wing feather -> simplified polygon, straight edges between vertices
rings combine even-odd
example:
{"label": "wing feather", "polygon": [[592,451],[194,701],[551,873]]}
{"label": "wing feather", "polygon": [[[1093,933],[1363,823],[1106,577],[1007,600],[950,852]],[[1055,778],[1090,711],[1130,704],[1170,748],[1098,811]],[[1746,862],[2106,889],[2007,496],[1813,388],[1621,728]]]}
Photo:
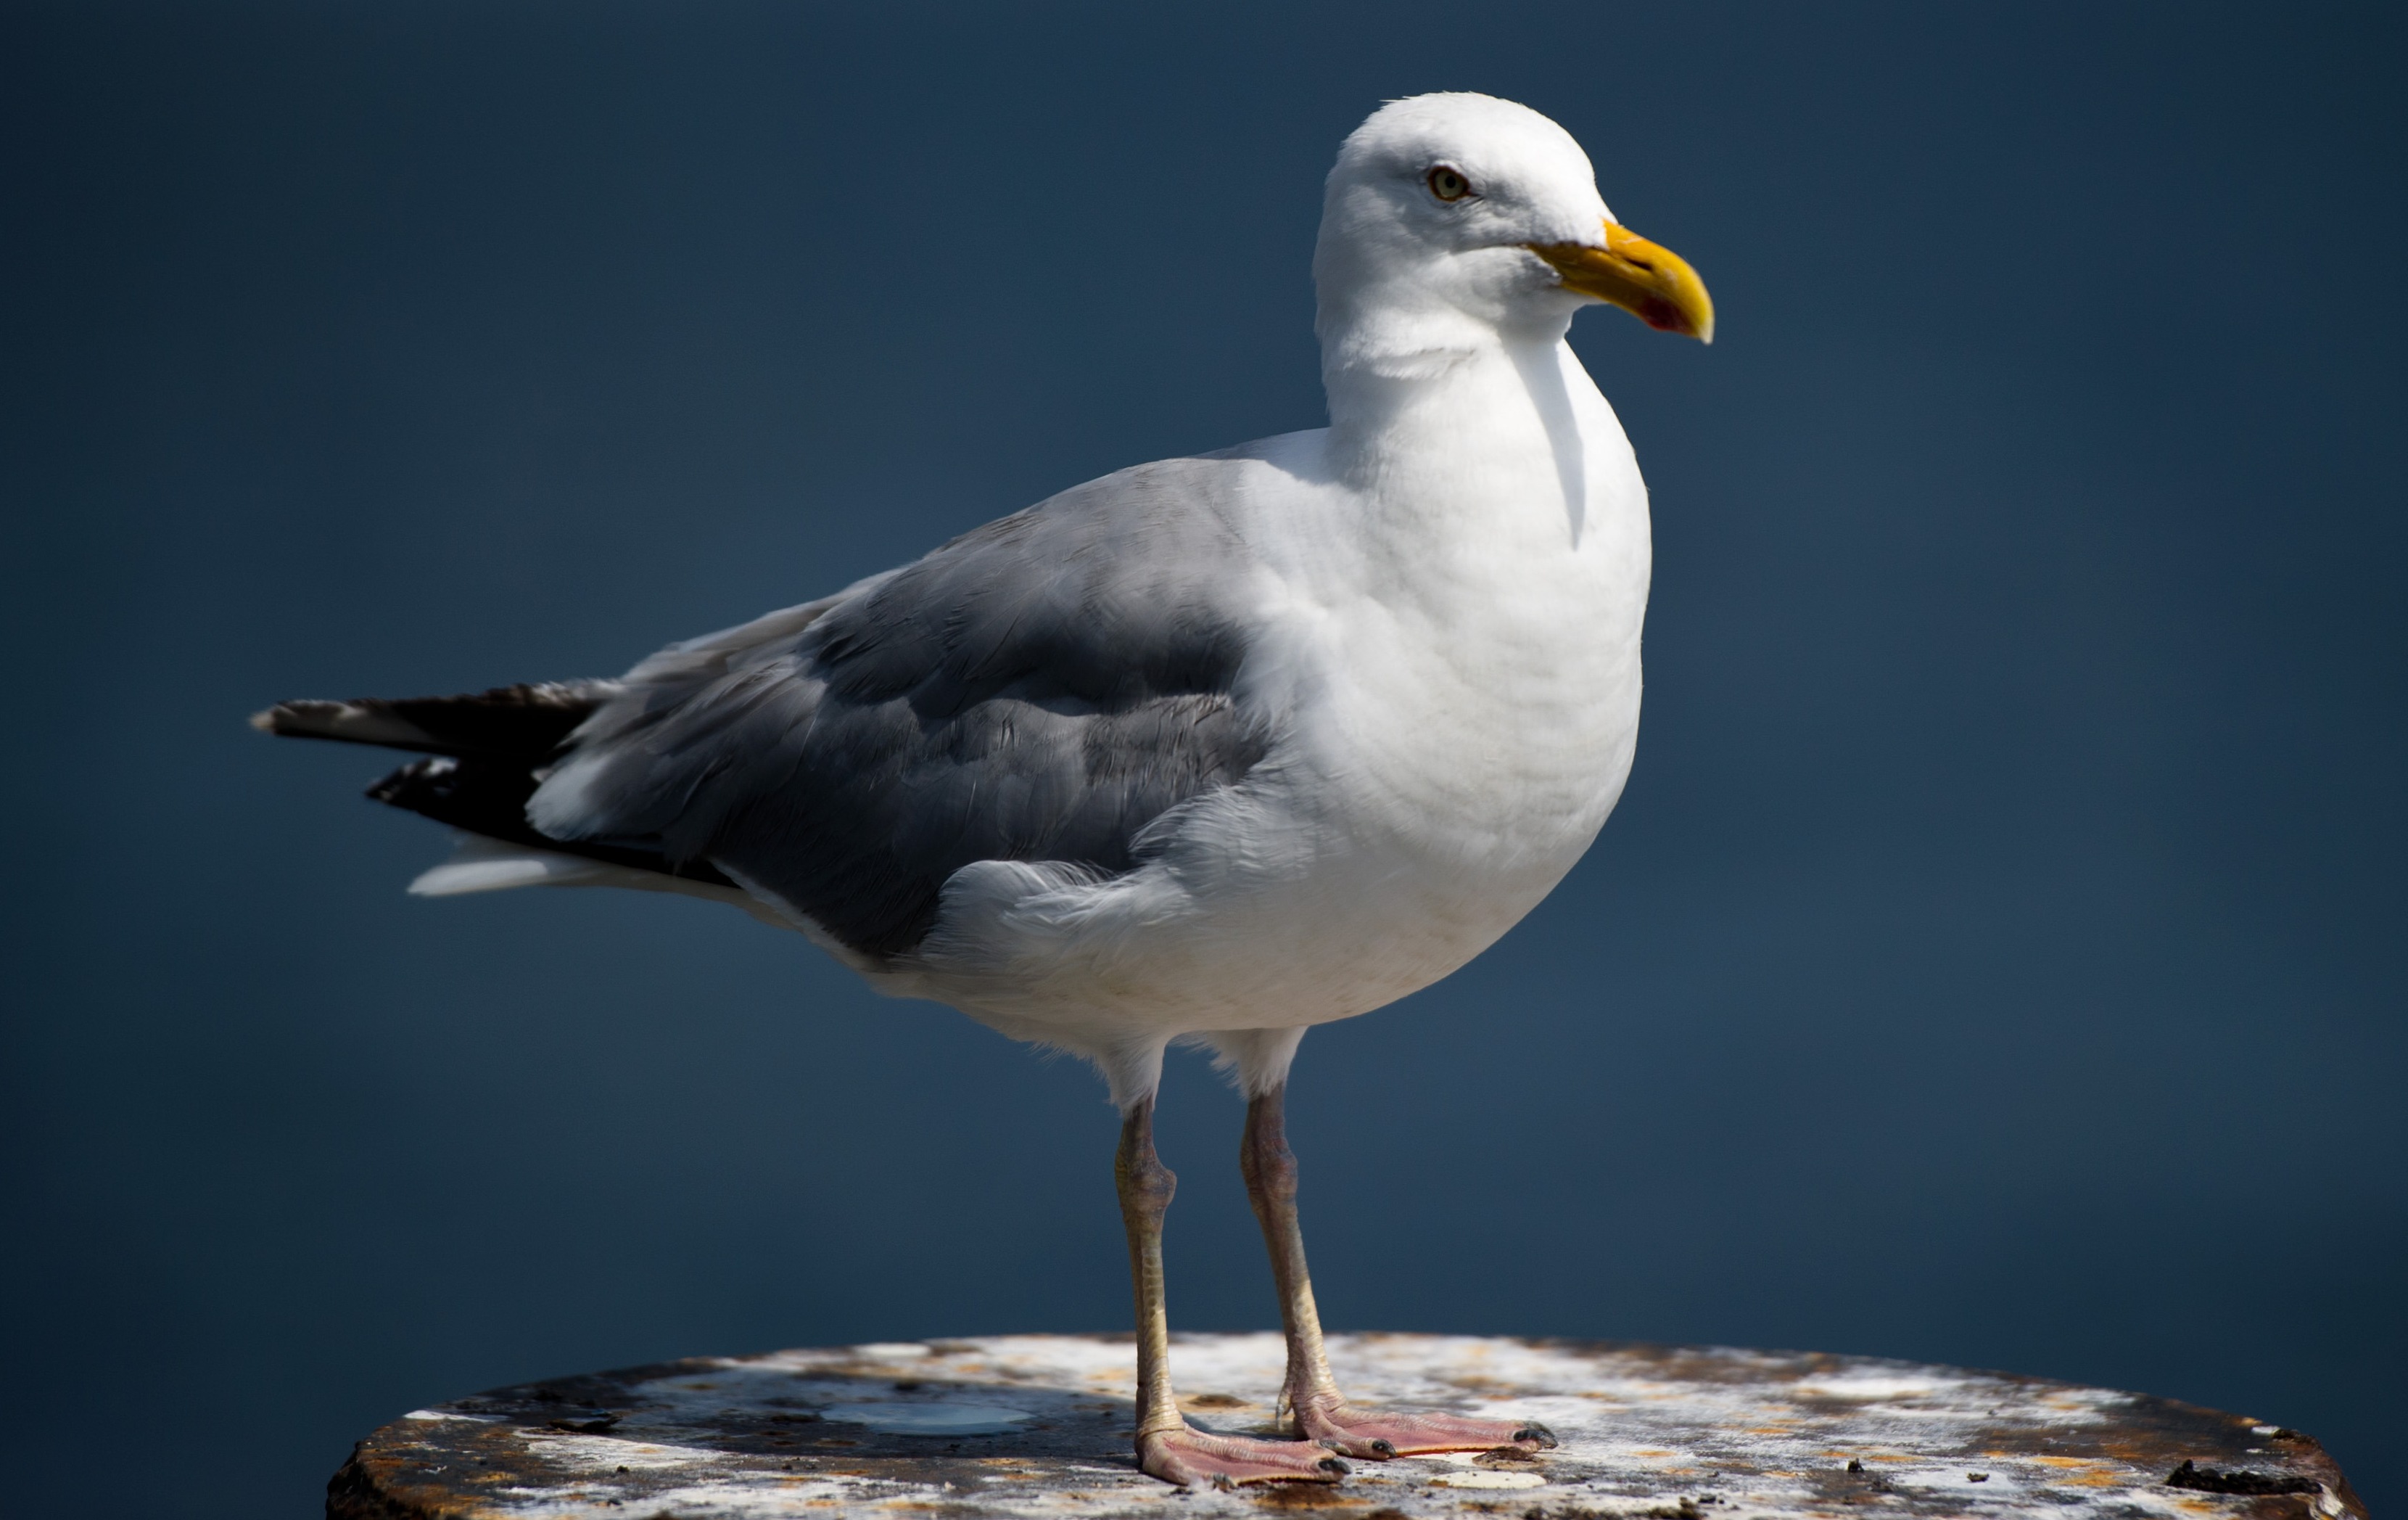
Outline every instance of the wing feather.
{"label": "wing feather", "polygon": [[874,958],[906,954],[934,925],[944,880],[974,860],[1055,862],[1109,876],[1139,863],[1140,831],[1176,804],[1242,778],[1267,749],[1262,722],[1241,710],[1233,692],[1247,650],[1244,546],[1211,503],[1218,460],[1187,460],[1126,470],[966,535],[913,564],[825,599],[666,651],[631,671],[580,729],[527,810],[543,836],[659,852],[675,865],[703,864],[774,892],[851,950]]}

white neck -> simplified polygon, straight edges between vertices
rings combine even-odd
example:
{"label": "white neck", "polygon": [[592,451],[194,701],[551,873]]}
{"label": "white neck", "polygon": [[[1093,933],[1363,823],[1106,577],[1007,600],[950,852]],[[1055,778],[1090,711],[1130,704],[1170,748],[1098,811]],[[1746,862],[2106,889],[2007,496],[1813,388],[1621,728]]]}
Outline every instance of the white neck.
{"label": "white neck", "polygon": [[1340,479],[1393,505],[1492,501],[1502,492],[1528,500],[1539,496],[1565,514],[1575,541],[1583,530],[1599,441],[1585,437],[1584,421],[1611,413],[1563,341],[1571,314],[1568,307],[1544,311],[1518,330],[1506,330],[1454,310],[1404,310],[1383,300],[1363,318],[1324,307],[1322,327],[1325,385],[1329,411],[1328,463]]}

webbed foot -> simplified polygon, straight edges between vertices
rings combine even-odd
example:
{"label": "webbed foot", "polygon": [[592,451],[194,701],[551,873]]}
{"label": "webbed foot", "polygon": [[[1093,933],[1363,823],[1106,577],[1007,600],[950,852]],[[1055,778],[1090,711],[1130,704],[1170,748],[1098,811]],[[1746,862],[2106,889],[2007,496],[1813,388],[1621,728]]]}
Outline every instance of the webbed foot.
{"label": "webbed foot", "polygon": [[1500,1421],[1431,1412],[1386,1413],[1340,1404],[1300,1406],[1295,1414],[1299,1430],[1308,1438],[1349,1456],[1385,1459],[1398,1456],[1511,1447],[1532,1452],[1555,1448],[1558,1441],[1545,1427],[1530,1421]]}
{"label": "webbed foot", "polygon": [[1138,1446],[1140,1469],[1150,1475],[1181,1485],[1207,1484],[1219,1488],[1275,1482],[1335,1483],[1349,1470],[1346,1464],[1326,1447],[1312,1441],[1269,1441],[1215,1434],[1184,1427],[1140,1436]]}

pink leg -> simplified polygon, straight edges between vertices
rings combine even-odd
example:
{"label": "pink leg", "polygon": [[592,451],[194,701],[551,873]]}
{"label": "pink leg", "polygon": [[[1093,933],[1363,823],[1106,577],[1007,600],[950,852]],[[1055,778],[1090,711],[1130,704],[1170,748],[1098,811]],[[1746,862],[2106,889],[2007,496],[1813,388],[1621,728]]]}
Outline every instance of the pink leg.
{"label": "pink leg", "polygon": [[1153,1098],[1146,1098],[1129,1111],[1125,1122],[1114,1170],[1130,1248],[1137,1308],[1139,1396],[1136,1445],[1140,1467],[1146,1473],[1177,1484],[1210,1484],[1217,1487],[1282,1481],[1333,1483],[1347,1470],[1345,1463],[1316,1442],[1263,1441],[1211,1434],[1190,1428],[1178,1410],[1168,1371],[1167,1298],[1161,1244],[1162,1223],[1175,1188],[1176,1177],[1159,1162],[1152,1139]]}
{"label": "pink leg", "polygon": [[1382,1413],[1347,1405],[1329,1369],[1306,1265],[1297,1207],[1297,1168],[1284,1139],[1283,1085],[1250,1101],[1240,1159],[1253,1206],[1264,1231],[1281,1300],[1288,1359],[1284,1395],[1299,1434],[1349,1456],[1383,1458],[1428,1453],[1514,1447],[1532,1451],[1555,1447],[1554,1436],[1533,1422],[1485,1420],[1441,1413]]}

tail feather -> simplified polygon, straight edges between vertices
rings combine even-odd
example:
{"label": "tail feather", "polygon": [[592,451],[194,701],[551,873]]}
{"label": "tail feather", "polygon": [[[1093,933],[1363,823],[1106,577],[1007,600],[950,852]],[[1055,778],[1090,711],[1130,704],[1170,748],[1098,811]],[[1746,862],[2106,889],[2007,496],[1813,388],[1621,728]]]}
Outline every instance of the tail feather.
{"label": "tail feather", "polygon": [[813,926],[791,917],[778,907],[735,885],[616,866],[592,857],[508,844],[471,834],[456,835],[453,857],[422,873],[408,888],[412,896],[452,896],[536,885],[609,887],[666,893],[724,902],[741,909],[774,928],[814,934]]}
{"label": "tail feather", "polygon": [[596,885],[663,880],[647,873],[631,872],[586,858],[512,845],[465,832],[456,836],[452,858],[424,871],[409,883],[408,893],[422,896],[460,896],[534,885]]}

